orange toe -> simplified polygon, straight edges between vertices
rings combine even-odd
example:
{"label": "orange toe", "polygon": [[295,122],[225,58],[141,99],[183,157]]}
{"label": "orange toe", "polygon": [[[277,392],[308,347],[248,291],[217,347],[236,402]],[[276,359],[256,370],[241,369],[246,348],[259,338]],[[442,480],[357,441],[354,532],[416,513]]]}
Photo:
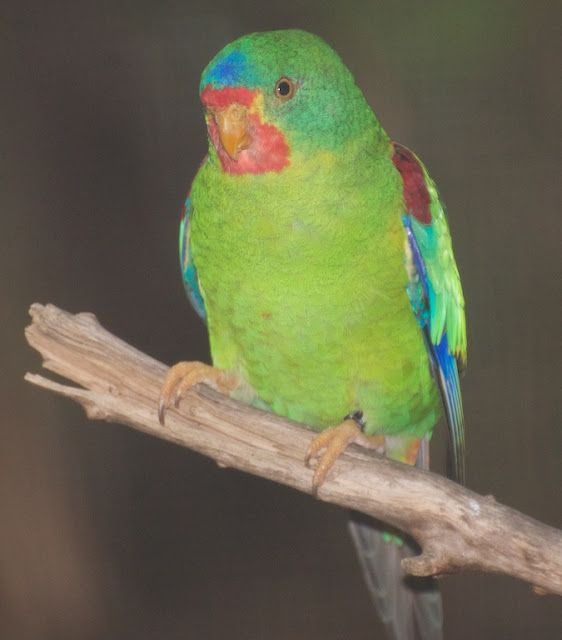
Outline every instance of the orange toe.
{"label": "orange toe", "polygon": [[172,404],[177,407],[186,391],[197,384],[203,382],[220,391],[227,393],[232,390],[233,385],[226,371],[219,369],[198,361],[184,361],[176,364],[168,371],[160,392],[158,407],[158,415],[160,423],[164,426],[166,412]]}
{"label": "orange toe", "polygon": [[305,455],[305,465],[309,467],[312,458],[320,458],[315,468],[312,483],[313,494],[316,495],[319,487],[323,484],[329,471],[335,462],[352,442],[368,448],[374,448],[380,452],[384,452],[385,439],[383,435],[366,436],[359,428],[355,420],[348,418],[338,425],[329,428],[317,435],[310,444]]}

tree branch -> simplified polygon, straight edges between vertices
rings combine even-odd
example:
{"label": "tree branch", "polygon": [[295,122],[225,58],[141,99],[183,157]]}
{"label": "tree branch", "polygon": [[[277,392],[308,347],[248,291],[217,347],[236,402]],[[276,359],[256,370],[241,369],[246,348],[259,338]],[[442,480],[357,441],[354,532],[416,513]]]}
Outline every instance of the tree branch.
{"label": "tree branch", "polygon": [[[31,308],[32,323],[26,330],[27,341],[43,355],[44,367],[80,385],[76,387],[63,385],[35,374],[25,375],[28,381],[75,400],[83,405],[89,417],[121,423],[192,449],[212,458],[222,467],[233,467],[311,493],[312,471],[303,465],[304,453],[314,433],[304,425],[243,405],[200,384],[187,393],[179,409],[168,411],[166,428],[161,427],[157,418],[157,399],[167,367],[135,349],[106,331],[91,313],[72,315],[52,305],[33,304]],[[339,459],[318,492],[319,498],[372,516],[410,534],[422,547],[422,555],[403,560],[405,571],[418,576],[445,574],[468,569],[508,574],[530,582],[544,592],[562,593],[562,533],[496,502],[492,496],[483,497],[437,475],[404,465],[356,447],[350,447]]]}

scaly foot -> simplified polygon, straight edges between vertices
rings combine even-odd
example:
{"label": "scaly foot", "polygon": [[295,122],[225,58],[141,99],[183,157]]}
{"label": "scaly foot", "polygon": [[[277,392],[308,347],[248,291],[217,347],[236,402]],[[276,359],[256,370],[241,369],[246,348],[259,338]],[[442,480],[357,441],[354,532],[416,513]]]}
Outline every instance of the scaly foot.
{"label": "scaly foot", "polygon": [[312,488],[313,495],[317,494],[318,489],[323,483],[327,474],[337,459],[352,442],[367,448],[375,449],[380,453],[384,453],[385,447],[385,439],[383,435],[366,436],[359,427],[355,419],[349,417],[340,424],[329,428],[317,435],[310,444],[305,455],[305,465],[310,466],[311,459],[319,458],[313,475]]}
{"label": "scaly foot", "polygon": [[216,368],[198,361],[185,361],[175,364],[168,372],[160,392],[158,408],[158,415],[160,423],[164,425],[166,412],[171,404],[178,407],[182,397],[187,390],[198,383],[203,382],[224,393],[228,393],[236,386],[231,375],[222,369]]}

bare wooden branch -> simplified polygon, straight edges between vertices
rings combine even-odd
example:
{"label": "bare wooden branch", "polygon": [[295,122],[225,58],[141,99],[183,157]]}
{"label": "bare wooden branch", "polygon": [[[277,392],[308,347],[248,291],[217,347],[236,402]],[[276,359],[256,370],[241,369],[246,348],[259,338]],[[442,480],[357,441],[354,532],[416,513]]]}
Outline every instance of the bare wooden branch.
{"label": "bare wooden branch", "polygon": [[[221,466],[229,466],[273,480],[311,494],[312,471],[303,465],[304,453],[314,433],[305,426],[241,404],[202,385],[187,392],[179,410],[168,411],[166,428],[161,427],[157,418],[157,398],[167,367],[135,349],[106,331],[91,313],[72,315],[52,305],[33,304],[31,308],[32,324],[25,330],[28,342],[42,354],[46,368],[76,383],[81,387],[67,386],[33,374],[25,375],[30,382],[75,400],[83,405],[89,417],[125,424],[155,436],[186,446],[214,459]],[[562,594],[562,533],[496,502],[491,496],[483,497],[437,475],[409,467],[356,447],[351,447],[339,459],[317,494],[320,499],[363,512],[409,533],[422,547],[422,555],[403,560],[405,570],[415,576],[440,575],[468,569],[508,574],[530,582],[542,591]]]}

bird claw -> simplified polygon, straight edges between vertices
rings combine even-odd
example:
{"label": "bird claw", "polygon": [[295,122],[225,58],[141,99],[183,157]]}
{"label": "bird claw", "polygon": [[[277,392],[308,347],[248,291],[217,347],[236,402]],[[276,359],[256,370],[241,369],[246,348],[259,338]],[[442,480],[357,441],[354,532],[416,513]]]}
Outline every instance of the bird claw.
{"label": "bird claw", "polygon": [[203,382],[220,391],[227,393],[232,390],[233,385],[228,375],[224,370],[216,368],[198,361],[184,361],[176,364],[168,371],[160,392],[158,407],[158,415],[160,423],[164,426],[166,412],[171,405],[177,408],[186,391],[197,384]]}
{"label": "bird claw", "polygon": [[379,434],[372,436],[367,436],[361,431],[356,422],[352,418],[348,418],[338,425],[328,428],[317,435],[311,442],[305,454],[305,465],[310,468],[311,459],[318,459],[314,472],[312,482],[312,494],[316,496],[319,488],[324,482],[328,473],[336,461],[352,442],[367,448],[376,449],[379,453],[384,453],[385,447],[385,437]]}

